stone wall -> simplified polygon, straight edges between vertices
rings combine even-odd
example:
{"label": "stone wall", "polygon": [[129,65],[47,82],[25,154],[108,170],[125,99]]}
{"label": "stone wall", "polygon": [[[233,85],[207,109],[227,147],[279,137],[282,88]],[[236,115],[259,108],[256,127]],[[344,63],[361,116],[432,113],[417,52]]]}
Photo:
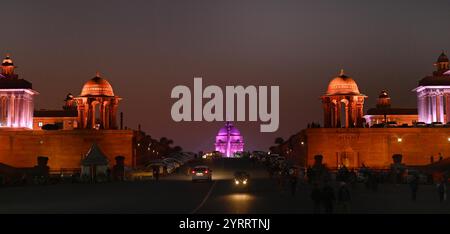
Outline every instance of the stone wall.
{"label": "stone wall", "polygon": [[329,167],[336,167],[340,164],[347,163],[349,167],[359,167],[364,163],[367,167],[386,168],[392,163],[392,154],[403,154],[403,163],[410,165],[425,165],[430,163],[432,154],[435,162],[439,160],[439,153],[444,159],[450,157],[450,128],[351,128],[347,129],[341,128],[310,128],[302,131],[300,135],[305,141],[304,146],[296,152],[299,162],[306,162],[307,165],[312,165],[314,161],[314,155],[320,154],[324,156],[324,162]]}
{"label": "stone wall", "polygon": [[35,165],[37,156],[44,156],[49,158],[48,165],[51,170],[57,170],[61,168],[80,168],[80,161],[90,148],[95,141],[110,161],[110,167],[115,164],[114,157],[121,155],[125,157],[125,166],[132,166],[133,158],[133,130],[78,130],[68,131],[58,130],[52,131],[12,130],[2,129],[0,132],[0,162],[16,167],[31,167]]}

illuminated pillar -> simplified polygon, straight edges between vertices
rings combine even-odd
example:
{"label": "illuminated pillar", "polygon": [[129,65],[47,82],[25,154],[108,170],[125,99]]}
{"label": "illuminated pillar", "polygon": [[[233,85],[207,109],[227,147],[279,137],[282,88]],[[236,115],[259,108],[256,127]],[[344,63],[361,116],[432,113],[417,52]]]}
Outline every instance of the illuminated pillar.
{"label": "illuminated pillar", "polygon": [[116,116],[117,115],[118,103],[119,100],[115,98],[111,100],[111,104],[112,104],[110,113],[111,115],[111,122],[109,124],[111,129],[117,129]]}
{"label": "illuminated pillar", "polygon": [[324,98],[323,101],[324,120],[324,127],[328,127],[327,128],[331,126],[332,116],[332,110],[331,112],[332,107],[329,99],[328,98]]}
{"label": "illuminated pillar", "polygon": [[336,105],[336,124],[335,128],[336,127],[340,128],[341,126],[341,102],[337,102]]}
{"label": "illuminated pillar", "polygon": [[92,102],[91,105],[91,128],[95,128],[96,126],[96,121],[95,119],[96,115],[95,102]]}
{"label": "illuminated pillar", "polygon": [[435,97],[434,95],[430,97],[431,101],[431,121],[429,122],[435,122],[436,120],[436,95]]}
{"label": "illuminated pillar", "polygon": [[103,101],[97,104],[98,106],[99,104],[100,118],[100,127],[101,129],[105,128],[105,123],[104,108],[104,103]]}
{"label": "illuminated pillar", "polygon": [[349,128],[349,109],[348,104],[344,102],[343,105],[344,103],[345,117],[345,128]]}
{"label": "illuminated pillar", "polygon": [[446,123],[450,122],[450,94],[446,94],[445,96],[446,104]]}
{"label": "illuminated pillar", "polygon": [[15,109],[14,105],[15,101],[15,96],[13,95],[10,96],[9,104],[8,121],[8,127],[12,127],[14,124],[14,113]]}

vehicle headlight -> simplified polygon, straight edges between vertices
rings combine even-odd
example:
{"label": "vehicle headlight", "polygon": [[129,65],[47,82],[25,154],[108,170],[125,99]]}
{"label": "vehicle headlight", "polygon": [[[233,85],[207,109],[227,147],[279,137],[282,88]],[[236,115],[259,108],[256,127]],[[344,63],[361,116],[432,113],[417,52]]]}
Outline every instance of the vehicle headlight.
{"label": "vehicle headlight", "polygon": [[247,184],[247,180],[245,180],[244,179],[243,184]]}
{"label": "vehicle headlight", "polygon": [[237,180],[235,180],[235,184],[238,185],[239,183],[239,181]]}

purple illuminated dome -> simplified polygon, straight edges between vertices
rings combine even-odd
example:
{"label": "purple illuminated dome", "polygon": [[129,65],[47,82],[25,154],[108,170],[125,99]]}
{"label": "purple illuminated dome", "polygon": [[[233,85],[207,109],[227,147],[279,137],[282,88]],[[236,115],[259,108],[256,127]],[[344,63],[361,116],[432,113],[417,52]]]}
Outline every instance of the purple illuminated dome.
{"label": "purple illuminated dome", "polygon": [[230,122],[227,122],[224,127],[221,128],[218,133],[216,137],[215,149],[221,153],[225,156],[227,157],[231,157],[235,156],[235,154],[239,152],[243,152],[244,148],[244,142],[239,130],[233,126]]}

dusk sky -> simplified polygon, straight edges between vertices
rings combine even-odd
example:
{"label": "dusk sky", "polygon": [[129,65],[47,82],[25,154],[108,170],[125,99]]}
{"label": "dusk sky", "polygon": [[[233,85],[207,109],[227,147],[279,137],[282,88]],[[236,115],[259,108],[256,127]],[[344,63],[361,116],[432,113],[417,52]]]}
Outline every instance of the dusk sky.
{"label": "dusk sky", "polygon": [[267,150],[277,136],[288,137],[306,127],[307,123],[322,121],[322,106],[319,98],[326,90],[328,83],[343,67],[347,74],[355,79],[361,92],[369,96],[364,109],[372,108],[380,91],[387,88],[395,107],[416,107],[416,97],[412,90],[420,79],[433,71],[433,65],[442,50],[450,51],[450,1],[317,1],[282,0],[198,1],[181,0],[177,1],[116,1],[60,1],[56,0],[26,1],[2,1],[0,54],[10,53],[16,65],[19,76],[32,82],[33,88],[39,92],[35,105],[36,109],[60,109],[67,92],[79,95],[83,84],[99,71],[112,85],[116,94],[124,98],[119,107],[124,112],[125,126],[137,129],[138,123],[152,137],[169,137],[186,150],[213,150],[214,138],[224,122],[191,122],[177,123],[172,120],[170,110],[175,100],[170,98],[171,89],[177,85],[187,85],[193,89],[193,76],[203,76],[204,86],[212,84],[224,87],[228,85],[280,85],[280,129],[273,133],[259,133],[259,122],[239,122],[235,124],[243,134],[247,150]]}

